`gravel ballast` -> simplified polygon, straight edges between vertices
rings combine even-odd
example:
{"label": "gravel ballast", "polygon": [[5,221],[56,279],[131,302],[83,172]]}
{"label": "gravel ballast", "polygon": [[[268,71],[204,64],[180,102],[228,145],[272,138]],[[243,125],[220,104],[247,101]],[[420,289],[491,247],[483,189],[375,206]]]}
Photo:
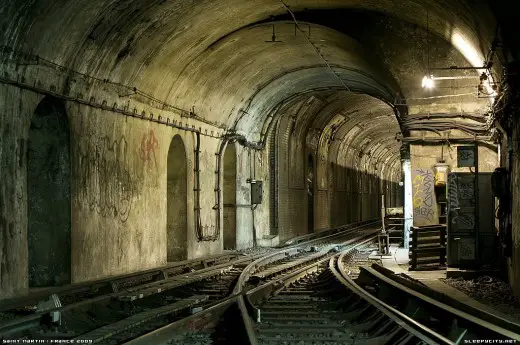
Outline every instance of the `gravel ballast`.
{"label": "gravel ballast", "polygon": [[496,278],[488,276],[482,276],[477,278],[469,280],[465,280],[462,278],[450,278],[442,279],[445,283],[463,292],[481,303],[485,304],[498,311],[508,315],[512,318],[520,322],[520,303],[518,299],[516,299],[510,286],[505,282]]}

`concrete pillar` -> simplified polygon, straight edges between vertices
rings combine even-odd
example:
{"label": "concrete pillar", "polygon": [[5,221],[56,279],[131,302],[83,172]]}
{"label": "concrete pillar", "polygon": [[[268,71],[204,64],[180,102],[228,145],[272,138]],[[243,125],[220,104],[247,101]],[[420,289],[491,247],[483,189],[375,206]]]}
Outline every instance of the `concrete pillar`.
{"label": "concrete pillar", "polygon": [[412,189],[411,166],[409,146],[408,145],[401,148],[401,158],[403,174],[404,190],[404,236],[404,248],[409,249],[410,230],[413,223],[413,210]]}
{"label": "concrete pillar", "polygon": [[0,173],[1,178],[0,187],[0,300],[6,298],[27,293],[28,285],[28,253],[27,222],[28,218],[27,207],[27,148],[29,127],[31,118],[42,96],[11,86],[1,84],[0,89]]}

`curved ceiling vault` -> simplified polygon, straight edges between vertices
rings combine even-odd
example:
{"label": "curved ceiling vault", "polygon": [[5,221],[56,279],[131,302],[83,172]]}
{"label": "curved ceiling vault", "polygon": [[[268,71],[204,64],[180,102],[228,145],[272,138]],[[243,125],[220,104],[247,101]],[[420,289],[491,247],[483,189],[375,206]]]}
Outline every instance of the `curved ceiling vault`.
{"label": "curved ceiling vault", "polygon": [[276,117],[287,103],[302,103],[312,99],[320,104],[320,110],[309,117],[308,128],[316,129],[318,144],[326,146],[327,160],[343,164],[366,164],[374,174],[380,165],[398,168],[399,144],[395,139],[398,132],[405,129],[408,114],[470,113],[485,119],[490,100],[476,98],[476,71],[463,71],[464,79],[445,82],[433,91],[421,90],[420,81],[428,67],[477,66],[482,64],[494,38],[495,24],[486,5],[447,0],[374,0],[284,0],[300,21],[297,27],[281,0],[116,0],[9,0],[0,4],[1,45],[34,54],[89,75],[136,87],[156,98],[185,109],[193,109],[197,115],[243,133],[251,140],[260,140],[267,123]]}

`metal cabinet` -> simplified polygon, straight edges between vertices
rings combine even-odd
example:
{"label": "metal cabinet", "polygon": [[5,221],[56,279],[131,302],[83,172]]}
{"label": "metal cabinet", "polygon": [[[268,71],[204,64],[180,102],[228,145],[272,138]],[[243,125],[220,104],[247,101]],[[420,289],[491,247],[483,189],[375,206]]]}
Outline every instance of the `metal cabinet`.
{"label": "metal cabinet", "polygon": [[492,264],[496,258],[496,237],[494,225],[494,199],[491,192],[491,173],[459,173],[451,172],[448,176],[448,186],[447,190],[448,200],[448,241],[447,260],[448,266],[465,268],[476,267],[486,264]]}

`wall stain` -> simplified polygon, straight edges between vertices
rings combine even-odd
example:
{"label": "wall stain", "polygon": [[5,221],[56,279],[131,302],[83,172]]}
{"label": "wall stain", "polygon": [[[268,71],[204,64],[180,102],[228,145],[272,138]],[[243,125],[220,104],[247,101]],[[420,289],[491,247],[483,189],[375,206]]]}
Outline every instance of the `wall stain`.
{"label": "wall stain", "polygon": [[73,201],[76,205],[86,203],[91,210],[104,217],[111,217],[118,218],[122,223],[126,222],[131,211],[133,199],[136,194],[138,180],[130,172],[128,166],[128,144],[125,137],[121,136],[117,139],[113,139],[107,136],[99,136],[95,134],[83,133],[81,141],[76,146],[77,151],[74,156],[77,161],[73,166],[74,174],[76,178],[74,182],[78,190]]}

